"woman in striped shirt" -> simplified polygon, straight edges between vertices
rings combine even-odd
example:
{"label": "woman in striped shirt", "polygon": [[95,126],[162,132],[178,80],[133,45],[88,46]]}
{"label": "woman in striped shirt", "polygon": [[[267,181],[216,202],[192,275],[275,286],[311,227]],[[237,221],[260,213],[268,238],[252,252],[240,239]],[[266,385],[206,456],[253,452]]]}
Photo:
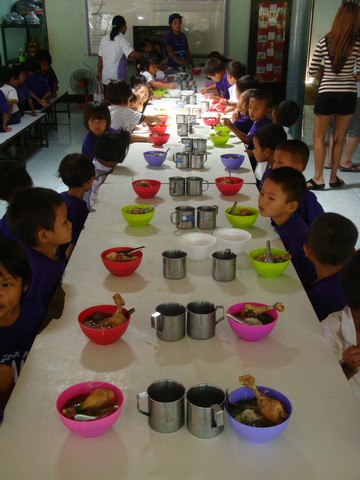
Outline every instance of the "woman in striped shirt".
{"label": "woman in striped shirt", "polygon": [[[357,98],[356,78],[360,80],[360,38],[359,34],[360,20],[360,8],[358,4],[348,2],[341,5],[335,16],[331,31],[319,40],[314,52],[309,69],[309,76],[317,76],[320,69],[324,69],[314,110],[314,152],[315,170],[313,178],[307,182],[307,188],[314,190],[322,190],[325,186],[323,175],[323,171],[326,154],[325,136],[333,117],[333,143],[331,155],[332,163],[329,184],[331,188],[341,187],[344,183],[336,174],[340,163],[345,135],[352,115],[355,111]],[[358,72],[357,77],[354,72]]]}

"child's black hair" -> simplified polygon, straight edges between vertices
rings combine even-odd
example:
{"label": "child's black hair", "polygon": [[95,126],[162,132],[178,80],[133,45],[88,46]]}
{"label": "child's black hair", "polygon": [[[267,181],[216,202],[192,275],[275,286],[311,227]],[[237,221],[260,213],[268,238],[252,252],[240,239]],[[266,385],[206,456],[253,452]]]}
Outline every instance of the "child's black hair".
{"label": "child's black hair", "polygon": [[360,309],[360,294],[359,296],[360,288],[360,250],[357,250],[345,264],[340,273],[340,280],[343,291],[348,305],[351,309],[358,310]]}
{"label": "child's black hair", "polygon": [[272,94],[267,90],[263,89],[255,89],[253,93],[250,95],[250,99],[253,98],[259,101],[264,101],[267,108],[271,108],[273,100]]}
{"label": "child's black hair", "polygon": [[287,139],[282,142],[276,147],[276,151],[283,151],[289,153],[294,164],[299,163],[302,165],[303,170],[305,170],[309,159],[310,151],[307,145],[303,141],[295,139]]}
{"label": "child's black hair", "polygon": [[15,79],[16,80],[19,78],[20,74],[26,71],[24,67],[25,66],[19,65],[13,65],[10,69],[10,77]]}
{"label": "child's black hair", "polygon": [[249,104],[249,101],[251,96],[256,89],[252,89],[250,88],[246,90],[245,89],[242,93],[241,91],[241,95],[243,95],[243,100],[247,106],[248,108]]}
{"label": "child's black hair", "polygon": [[106,162],[122,163],[126,157],[129,147],[131,138],[130,133],[124,130],[118,130],[114,131],[107,131],[96,140],[94,147],[94,155],[98,160],[108,161]]}
{"label": "child's black hair", "polygon": [[209,58],[206,62],[204,66],[204,70],[203,71],[206,76],[213,76],[217,73],[222,73],[226,71],[226,64],[218,58]]}
{"label": "child's black hair", "polygon": [[152,65],[160,66],[158,65],[162,62],[159,56],[156,52],[151,52],[151,54],[145,55],[141,58],[140,63],[140,70],[143,71],[148,71],[149,67]]}
{"label": "child's black hair", "polygon": [[106,120],[106,129],[110,128],[111,120],[110,111],[105,103],[93,102],[89,102],[86,106],[84,112],[84,124],[87,129],[89,129],[89,120],[95,119],[98,120]]}
{"label": "child's black hair", "polygon": [[147,83],[146,78],[145,76],[138,73],[139,74],[132,75],[130,79],[130,84],[131,88],[134,88],[140,85],[146,85]]}
{"label": "child's black hair", "polygon": [[231,62],[227,64],[226,71],[231,75],[237,80],[238,80],[246,74],[246,65],[238,61],[231,61]]}
{"label": "child's black hair", "polygon": [[34,57],[28,57],[24,64],[25,71],[29,73],[29,72],[34,73],[39,73],[40,71],[40,62],[38,58]]}
{"label": "child's black hair", "polygon": [[52,63],[52,59],[51,55],[49,51],[44,49],[39,49],[37,52],[36,57],[40,62],[43,61],[47,61],[47,62],[50,66]]}
{"label": "child's black hair", "polygon": [[1,67],[0,68],[0,86],[4,85],[9,83],[11,78],[11,72],[9,67],[7,66],[3,66]]}
{"label": "child's black hair", "polygon": [[298,119],[300,115],[300,107],[295,101],[291,100],[284,100],[277,105],[274,109],[275,121],[281,125],[287,127],[294,125]]}
{"label": "child's black hair", "polygon": [[304,196],[306,189],[306,181],[302,173],[295,169],[291,167],[282,167],[277,169],[270,171],[266,177],[265,181],[270,180],[279,185],[286,196],[288,202],[296,201],[299,203],[301,202]]}
{"label": "child's black hair", "polygon": [[358,236],[358,230],[351,220],[339,214],[331,212],[326,212],[319,216],[311,223],[308,234],[308,244],[311,252],[319,263],[330,265],[343,265],[350,258],[353,253]]}
{"label": "child's black hair", "polygon": [[247,90],[248,89],[254,89],[258,88],[258,84],[255,77],[251,75],[243,75],[236,83],[236,89],[241,93]]}
{"label": "child's black hair", "polygon": [[95,168],[93,162],[87,157],[79,153],[73,153],[65,156],[60,163],[58,171],[59,176],[65,185],[66,185],[70,188],[76,188],[81,187],[93,177],[95,176]]}
{"label": "child's black hair", "polygon": [[140,45],[141,51],[144,51],[146,47],[150,47],[151,51],[153,48],[154,44],[152,40],[148,38],[142,40]]}
{"label": "child's black hair", "polygon": [[116,105],[127,105],[128,101],[132,94],[132,90],[130,84],[123,80],[111,80],[108,84],[108,99],[109,103]]}
{"label": "child's black hair", "polygon": [[56,209],[64,203],[63,197],[58,193],[51,189],[39,187],[19,189],[14,195],[7,209],[7,217],[10,229],[26,247],[35,247],[38,245],[37,236],[39,229],[53,230],[56,218]]}
{"label": "child's black hair", "polygon": [[274,151],[276,147],[287,138],[286,133],[282,126],[276,123],[272,123],[261,128],[257,130],[254,136],[257,140],[262,150],[269,148]]}
{"label": "child's black hair", "polygon": [[4,277],[4,268],[13,278],[22,278],[22,288],[29,286],[31,279],[31,268],[23,248],[14,240],[0,235],[0,278]]}
{"label": "child's black hair", "polygon": [[207,57],[205,58],[210,59],[214,58],[220,60],[226,67],[226,65],[230,60],[219,52],[217,51],[211,51],[207,56]]}
{"label": "child's black hair", "polygon": [[18,189],[23,188],[31,187],[33,184],[32,180],[24,165],[18,161],[12,160],[2,160],[0,163],[0,199],[9,202],[14,194]]}

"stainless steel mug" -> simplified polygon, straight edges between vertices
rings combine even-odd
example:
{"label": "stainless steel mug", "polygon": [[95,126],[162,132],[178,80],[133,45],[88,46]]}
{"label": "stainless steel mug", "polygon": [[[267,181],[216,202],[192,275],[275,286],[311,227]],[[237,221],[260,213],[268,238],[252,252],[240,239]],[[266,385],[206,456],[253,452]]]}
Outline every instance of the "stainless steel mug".
{"label": "stainless steel mug", "polygon": [[202,113],[207,112],[208,112],[209,108],[210,102],[206,100],[202,100],[200,104]]}
{"label": "stainless steel mug", "polygon": [[182,229],[189,229],[194,228],[195,224],[195,208],[187,205],[182,205],[184,206],[179,206],[175,208],[175,212],[172,212],[170,218],[172,224],[176,225],[177,228]]}
{"label": "stainless steel mug", "polygon": [[163,263],[163,276],[168,279],[180,279],[186,276],[186,261],[187,253],[181,250],[175,249],[170,250],[162,251]]}
{"label": "stainless steel mug", "polygon": [[188,124],[186,123],[178,123],[177,126],[177,132],[179,136],[187,136],[188,134]]}
{"label": "stainless steel mug", "polygon": [[185,178],[176,176],[169,178],[169,194],[172,196],[180,196],[185,195]]}
{"label": "stainless steel mug", "polygon": [[[200,195],[209,188],[209,184],[207,180],[205,180],[200,177],[192,176],[186,178],[186,191],[187,195],[191,196],[195,196]],[[205,186],[206,188],[203,187]]]}
{"label": "stainless steel mug", "polygon": [[171,302],[167,302],[161,304],[156,307],[156,312],[151,315],[151,325],[156,331],[157,337],[161,340],[169,342],[173,342],[181,340],[185,335],[185,307],[179,303]]}
{"label": "stainless steel mug", "polygon": [[[154,382],[149,386],[145,392],[137,394],[137,409],[140,413],[149,417],[148,420],[149,426],[154,430],[161,433],[171,433],[177,431],[184,425],[185,417],[185,387],[180,383],[176,381],[168,379],[163,379]],[[147,410],[142,409],[140,405],[147,399]]]}
{"label": "stainless steel mug", "polygon": [[187,115],[183,114],[177,114],[176,117],[176,122],[177,124],[188,123],[188,120]]}
{"label": "stainless steel mug", "polygon": [[189,154],[185,152],[178,152],[173,155],[173,160],[177,168],[181,169],[185,169],[189,167]]}
{"label": "stainless steel mug", "polygon": [[216,228],[216,216],[218,212],[218,206],[216,205],[207,206],[203,205],[204,206],[197,207],[197,226],[199,229],[208,230]]}
{"label": "stainless steel mug", "polygon": [[216,280],[225,282],[234,280],[236,277],[236,263],[237,255],[229,249],[226,249],[222,251],[217,251],[212,254],[212,277]]}
{"label": "stainless steel mug", "polygon": [[192,114],[196,116],[196,118],[201,118],[201,108],[197,107],[193,107],[192,110]]}
{"label": "stainless steel mug", "polygon": [[[187,307],[187,334],[192,338],[200,340],[203,340],[211,338],[215,335],[215,331],[216,325],[224,319],[224,307],[221,305],[214,305],[213,303],[206,301],[199,300],[188,303]],[[216,317],[218,308],[222,310],[222,316],[217,319]]]}
{"label": "stainless steel mug", "polygon": [[188,124],[195,124],[196,122],[196,115],[192,114],[191,114],[189,115],[188,116]]}
{"label": "stainless steel mug", "polygon": [[193,151],[196,153],[206,153],[207,140],[203,138],[194,138],[193,141]]}
{"label": "stainless steel mug", "polygon": [[218,435],[223,431],[224,425],[224,411],[225,393],[221,388],[210,384],[199,384],[192,387],[188,390],[186,395],[187,403],[187,428],[193,435],[202,438],[212,438]]}
{"label": "stainless steel mug", "polygon": [[193,139],[189,137],[184,137],[186,138],[182,138],[180,142],[183,146],[183,151],[189,153],[193,151]]}
{"label": "stainless steel mug", "polygon": [[191,153],[190,156],[190,167],[194,169],[202,169],[204,166],[205,161],[206,163],[207,158],[207,154],[203,153]]}

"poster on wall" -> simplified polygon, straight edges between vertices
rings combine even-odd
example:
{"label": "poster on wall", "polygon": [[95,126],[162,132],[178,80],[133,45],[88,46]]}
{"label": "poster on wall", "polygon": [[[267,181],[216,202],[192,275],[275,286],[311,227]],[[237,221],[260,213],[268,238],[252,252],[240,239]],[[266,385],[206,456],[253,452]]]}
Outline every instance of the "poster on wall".
{"label": "poster on wall", "polygon": [[258,81],[264,83],[282,83],[284,72],[284,57],[286,34],[286,23],[288,2],[259,2],[258,17],[256,52],[256,76]]}

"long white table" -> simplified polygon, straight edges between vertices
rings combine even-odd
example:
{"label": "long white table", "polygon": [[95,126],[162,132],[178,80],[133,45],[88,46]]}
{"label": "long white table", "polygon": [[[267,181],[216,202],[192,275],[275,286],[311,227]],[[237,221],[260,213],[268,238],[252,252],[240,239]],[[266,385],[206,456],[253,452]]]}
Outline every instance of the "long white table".
{"label": "long white table", "polygon": [[[179,231],[169,222],[169,214],[179,202],[169,196],[164,185],[151,204],[158,204],[153,220],[147,227],[133,228],[127,225],[121,216],[120,207],[135,200],[127,177],[119,175],[117,183],[104,184],[65,273],[66,306],[62,318],[51,323],[37,338],[5,412],[5,420],[0,428],[2,441],[0,450],[1,476],[4,480],[16,480],[23,477],[40,480],[94,479],[211,480],[227,477],[281,479],[331,479],[358,480],[360,471],[358,459],[360,428],[359,407],[332,352],[319,333],[319,324],[292,266],[282,276],[272,279],[260,278],[250,267],[245,254],[238,256],[236,280],[224,283],[214,281],[211,276],[211,258],[198,262],[188,261],[188,276],[180,280],[163,279],[161,251],[176,247]],[[231,390],[238,388],[238,375],[252,373],[258,384],[278,389],[289,397],[293,405],[293,414],[289,426],[279,438],[268,444],[254,445],[239,439],[228,423],[219,437],[206,440],[193,437],[185,427],[173,434],[161,434],[150,430],[145,417],[136,411],[136,395],[157,379],[170,378],[182,382],[187,388],[204,381]],[[284,302],[286,309],[270,336],[258,343],[247,343],[236,337],[225,320],[216,327],[216,336],[203,342],[186,337],[179,342],[169,343],[159,341],[150,325],[150,317],[159,303],[173,301],[184,304],[197,299],[208,300],[226,308],[239,301]],[[68,432],[56,416],[55,403],[58,394],[73,383],[94,380],[110,381],[121,388],[126,399],[119,420],[110,431],[95,439],[83,439]],[[128,307],[136,308],[125,336],[113,345],[99,346],[88,341],[77,324],[77,314],[88,306],[112,302],[111,297],[116,292],[122,293]],[[100,252],[110,246],[145,245],[143,261],[133,276],[121,278],[110,275],[100,261]],[[246,252],[271,240],[274,246],[281,244],[268,220],[260,217],[250,231],[254,237],[247,246]],[[228,226],[223,211],[231,200],[220,196],[213,184],[207,198],[195,197],[183,200],[195,206],[209,202],[219,205],[218,226]],[[244,185],[238,196],[242,204],[256,205],[258,194],[255,185]]]}

